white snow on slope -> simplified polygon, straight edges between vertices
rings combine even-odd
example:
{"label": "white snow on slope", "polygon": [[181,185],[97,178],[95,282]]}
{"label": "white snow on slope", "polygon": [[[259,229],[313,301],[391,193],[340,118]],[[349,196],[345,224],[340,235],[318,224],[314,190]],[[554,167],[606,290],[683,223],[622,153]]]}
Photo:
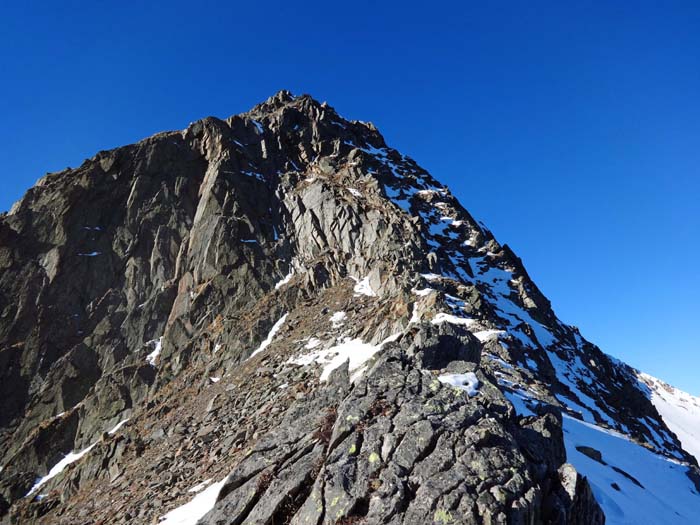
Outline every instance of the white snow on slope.
{"label": "white snow on slope", "polygon": [[450,385],[466,392],[469,397],[475,396],[478,392],[479,380],[473,372],[469,372],[465,374],[451,374],[439,375],[438,380],[443,383]]}
{"label": "white snow on slope", "polygon": [[306,345],[303,347],[306,349],[313,349],[317,347],[323,343],[317,338],[313,337],[310,337]]}
{"label": "white snow on slope", "polygon": [[416,301],[413,306],[412,314],[411,318],[409,322],[411,324],[415,323],[419,323],[421,320],[421,314],[418,308],[418,304]]}
{"label": "white snow on slope", "polygon": [[476,323],[475,319],[464,318],[442,312],[438,312],[434,317],[431,322],[434,324],[440,324],[446,322],[459,325],[470,326]]}
{"label": "white snow on slope", "polygon": [[169,512],[160,518],[159,525],[194,525],[208,512],[214,507],[217,497],[227,478],[226,478],[210,486],[198,494],[191,500],[187,503]]}
{"label": "white snow on slope", "polygon": [[212,478],[208,478],[210,479],[205,480],[200,483],[189,489],[188,490],[189,493],[196,493],[200,492],[208,485],[213,481]]}
{"label": "white snow on slope", "polygon": [[[700,498],[686,473],[688,467],[658,455],[635,443],[620,434],[565,416],[563,424],[567,459],[581,474],[587,477],[595,496],[605,513],[607,525],[619,525],[696,524],[700,513]],[[601,452],[604,465],[579,452],[575,446],[590,446]],[[614,470],[613,466],[624,471],[640,483],[642,488],[621,473]],[[613,487],[612,483],[618,485],[619,491]]]}
{"label": "white snow on slope", "polygon": [[591,409],[596,410],[606,421],[613,428],[616,426],[614,421],[601,410],[594,399],[582,392],[577,384],[577,380],[585,377],[586,368],[581,365],[580,357],[576,356],[572,359],[568,360],[563,360],[555,352],[547,351],[549,359],[556,373],[557,378],[562,384],[566,385],[581,403],[578,402],[570,396],[559,395],[555,396],[565,405],[571,409],[580,413],[584,420],[590,423],[595,423],[596,421]]}
{"label": "white snow on slope", "polygon": [[278,289],[285,285],[290,281],[293,276],[294,272],[292,269],[286,276],[275,284],[275,289]]}
{"label": "white snow on slope", "polygon": [[[34,485],[27,494],[26,497],[33,495],[47,482],[61,473],[69,465],[78,461],[93,449],[97,443],[97,441],[79,452],[70,452],[50,469],[47,475],[37,480]],[[129,421],[129,417],[120,422],[110,430],[108,432],[109,435],[113,435],[120,430],[125,423]]]}
{"label": "white snow on slope", "polygon": [[30,496],[34,494],[47,482],[58,475],[69,465],[79,460],[89,452],[97,444],[93,442],[93,444],[78,452],[71,452],[68,454],[51,468],[47,475],[39,479],[30,490],[26,496]]}
{"label": "white snow on slope", "polygon": [[158,338],[160,339],[153,341],[151,341],[147,344],[154,344],[154,350],[146,356],[146,361],[152,366],[156,367],[156,361],[161,351],[162,347],[162,343],[163,337]]}
{"label": "white snow on slope", "polygon": [[365,295],[371,297],[375,297],[376,293],[372,289],[369,282],[369,275],[360,280],[354,277],[352,277],[356,284],[354,288],[354,292],[359,295]]}
{"label": "white snow on slope", "polygon": [[338,311],[333,314],[330,318],[333,327],[336,328],[340,327],[343,324],[347,317],[347,314],[343,311]]}
{"label": "white snow on slope", "polygon": [[121,420],[117,425],[110,430],[108,432],[109,435],[113,435],[117,433],[125,423],[129,421],[130,417],[125,419]]}
{"label": "white snow on slope", "polygon": [[638,378],[649,388],[651,401],[670,430],[676,434],[684,449],[700,461],[700,399],[673,387],[658,379],[644,373],[639,373]]}
{"label": "white snow on slope", "polygon": [[[680,463],[657,454],[634,442],[624,434],[573,418],[564,413],[563,426],[567,461],[573,465],[579,473],[587,478],[596,499],[605,513],[607,525],[622,525],[695,524],[700,513],[700,498],[693,484],[686,474],[688,467]],[[521,389],[517,393],[505,392],[505,396],[510,400],[518,414],[525,416],[534,415],[530,405],[540,403]],[[603,465],[577,450],[577,446],[591,447],[602,454]],[[625,474],[635,479],[642,487],[629,478]],[[616,471],[613,467],[625,472]]]}
{"label": "white snow on slope", "polygon": [[275,335],[279,331],[287,317],[289,313],[285,313],[273,326],[268,334],[266,338],[255,351],[251,354],[251,358],[262,351],[268,346],[270,345]]}
{"label": "white snow on slope", "polygon": [[327,349],[320,350],[289,359],[288,363],[305,366],[317,363],[324,367],[320,377],[320,381],[327,381],[332,371],[349,361],[350,378],[353,382],[362,375],[366,368],[367,363],[384,345],[397,339],[402,333],[398,333],[388,337],[377,345],[365,343],[359,338],[354,339],[344,338],[341,343]]}
{"label": "white snow on slope", "polygon": [[[512,272],[492,265],[487,256],[470,260],[475,275],[474,281],[489,288],[485,299],[493,305],[504,322],[502,326],[509,334],[516,338],[526,347],[537,348],[537,344],[544,348],[555,371],[558,381],[567,386],[573,395],[556,397],[569,408],[580,413],[586,421],[594,423],[596,419],[592,411],[596,411],[607,424],[614,428],[623,428],[606,414],[602,400],[593,399],[582,391],[578,383],[580,381],[591,386],[596,379],[588,367],[584,365],[578,355],[581,343],[578,348],[570,347],[572,358],[564,360],[550,348],[558,341],[554,334],[546,327],[533,318],[529,312],[513,299],[514,289],[510,286],[515,283]],[[496,334],[495,330],[486,330],[475,334],[482,342]],[[524,331],[522,323],[527,324],[531,329],[534,337]]]}
{"label": "white snow on slope", "polygon": [[534,333],[538,343],[545,348],[553,344],[555,339],[552,333],[544,326],[532,318],[529,312],[513,301],[512,296],[515,290],[508,284],[513,282],[513,272],[492,266],[487,257],[470,259],[469,263],[474,270],[474,281],[488,287],[488,293],[487,300],[498,310],[500,315],[504,320],[511,327],[509,331],[513,336],[518,338],[526,346],[532,347],[534,342],[530,336],[517,327],[523,322],[529,325]]}
{"label": "white snow on slope", "polygon": [[349,361],[349,369],[350,373],[358,371],[382,346],[365,343],[360,339],[354,339],[346,338],[339,344],[327,349],[318,351],[295,358],[290,359],[289,362],[297,365],[306,366],[316,362],[324,367],[320,379],[322,381],[327,381],[332,371],[341,366],[344,362]]}
{"label": "white snow on slope", "polygon": [[504,396],[509,400],[518,414],[524,416],[536,416],[535,412],[528,405],[528,403],[532,402],[531,398],[527,395],[520,392],[503,391]]}
{"label": "white snow on slope", "polygon": [[482,330],[472,333],[480,342],[485,342],[501,335],[506,333],[502,330],[492,329],[485,329],[487,330]]}

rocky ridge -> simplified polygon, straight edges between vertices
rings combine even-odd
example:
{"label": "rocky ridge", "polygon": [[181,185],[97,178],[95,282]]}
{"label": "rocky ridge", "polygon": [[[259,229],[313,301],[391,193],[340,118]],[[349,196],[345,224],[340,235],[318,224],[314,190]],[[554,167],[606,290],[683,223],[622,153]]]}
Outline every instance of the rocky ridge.
{"label": "rocky ridge", "polygon": [[[388,147],[373,124],[344,120],[327,104],[283,91],[248,112],[225,120],[206,118],[179,132],[161,133],[133,145],[99,153],[79,168],[45,176],[0,221],[0,511],[4,523],[159,523],[175,523],[183,504],[202,495],[215,499],[195,517],[203,524],[264,523],[603,523],[600,493],[623,493],[632,474],[612,465],[607,487],[593,486],[568,462],[567,425],[585,424],[623,437],[632,445],[676,465],[690,492],[699,492],[697,462],[652,403],[650,391],[636,371],[609,356],[560,321],[515,254],[468,213],[447,189],[409,158]],[[38,486],[65,456],[77,459]],[[578,445],[586,459],[604,457],[592,446]]]}

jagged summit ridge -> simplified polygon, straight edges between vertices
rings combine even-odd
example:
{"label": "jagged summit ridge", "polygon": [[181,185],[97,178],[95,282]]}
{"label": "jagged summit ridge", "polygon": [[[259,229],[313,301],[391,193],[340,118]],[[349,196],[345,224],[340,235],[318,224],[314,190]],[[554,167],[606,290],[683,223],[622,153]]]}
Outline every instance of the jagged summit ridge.
{"label": "jagged summit ridge", "polygon": [[[636,371],[611,358],[560,321],[515,254],[469,214],[447,188],[409,158],[389,147],[373,125],[344,119],[329,105],[282,91],[248,112],[222,120],[208,116],[180,131],[160,133],[133,145],[99,153],[79,168],[44,177],[0,222],[0,450],[0,508],[6,522],[76,523],[85,517],[125,522],[148,522],[189,512],[205,523],[388,523],[508,522],[597,523],[603,519],[593,493],[614,524],[611,508],[630,519],[638,512],[692,522],[698,488],[697,463],[652,402]],[[219,502],[213,505],[182,507],[199,491]],[[641,499],[651,506],[630,509],[629,502]],[[75,461],[49,478],[67,457]],[[619,467],[608,450],[620,447]],[[591,478],[591,486],[566,460]],[[664,497],[679,504],[661,506]]]}

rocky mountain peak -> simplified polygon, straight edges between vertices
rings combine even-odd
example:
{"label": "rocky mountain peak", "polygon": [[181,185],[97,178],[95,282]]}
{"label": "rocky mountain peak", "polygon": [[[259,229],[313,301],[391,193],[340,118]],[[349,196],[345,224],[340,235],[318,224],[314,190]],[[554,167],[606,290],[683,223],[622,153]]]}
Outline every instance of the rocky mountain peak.
{"label": "rocky mountain peak", "polygon": [[615,509],[632,516],[644,510],[628,501],[656,501],[666,488],[685,495],[676,506],[652,508],[691,520],[700,488],[696,458],[636,371],[607,355],[558,318],[513,251],[467,212],[454,195],[414,161],[388,146],[373,125],[344,119],[329,105],[282,90],[248,112],[225,119],[206,117],[179,131],[159,133],[135,144],[99,153],[78,168],[45,176],[0,222],[0,513],[4,523],[151,523],[312,523],[600,523]]}

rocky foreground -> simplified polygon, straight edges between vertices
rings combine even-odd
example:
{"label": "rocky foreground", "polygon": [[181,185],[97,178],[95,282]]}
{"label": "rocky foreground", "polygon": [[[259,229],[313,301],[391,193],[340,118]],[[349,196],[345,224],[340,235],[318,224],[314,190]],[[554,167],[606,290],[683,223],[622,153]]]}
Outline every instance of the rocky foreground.
{"label": "rocky foreground", "polygon": [[342,119],[329,105],[283,91],[248,112],[225,120],[206,118],[181,131],[161,133],[133,145],[99,153],[80,167],[45,176],[0,222],[0,522],[58,524],[365,524],[534,523],[579,524],[635,523],[693,523],[700,510],[698,463],[684,433],[682,444],[644,377],[587,342],[575,328],[561,323],[515,254],[469,215],[449,191],[409,158],[388,147],[372,124]]}

